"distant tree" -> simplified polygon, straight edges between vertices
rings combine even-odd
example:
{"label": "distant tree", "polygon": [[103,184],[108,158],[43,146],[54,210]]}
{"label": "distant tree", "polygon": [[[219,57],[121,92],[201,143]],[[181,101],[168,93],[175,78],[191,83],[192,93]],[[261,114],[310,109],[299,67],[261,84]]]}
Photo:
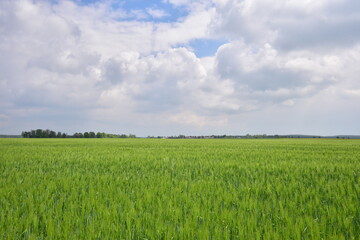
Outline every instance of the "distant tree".
{"label": "distant tree", "polygon": [[50,136],[50,130],[48,129],[44,130],[42,130],[42,138],[49,138]]}
{"label": "distant tree", "polygon": [[78,133],[74,133],[73,136],[75,138],[81,138],[82,136],[82,134]]}
{"label": "distant tree", "polygon": [[21,135],[21,136],[27,138],[61,138],[65,136],[66,138],[66,133],[65,135],[60,132],[56,133],[57,132],[47,129],[46,130],[40,129],[35,129],[37,130],[23,131]]}
{"label": "distant tree", "polygon": [[75,138],[82,138],[85,136],[81,133],[76,133],[72,136]]}
{"label": "distant tree", "polygon": [[36,130],[35,131],[35,137],[37,138],[41,138],[42,136],[42,129],[38,129]]}
{"label": "distant tree", "polygon": [[105,138],[106,136],[106,134],[105,133],[97,132],[96,137],[97,138]]}
{"label": "distant tree", "polygon": [[65,133],[57,132],[47,129],[46,130],[40,129],[35,129],[37,130],[32,130],[28,132],[27,131],[23,131],[20,135],[24,138],[64,138],[68,137],[79,138],[136,138],[136,134],[130,134],[128,135],[124,134],[118,135],[120,134],[110,134],[102,132],[96,132],[98,133],[93,132],[75,133],[73,135],[67,136]]}
{"label": "distant tree", "polygon": [[56,138],[56,136],[57,136],[55,131],[50,131],[49,134],[49,138]]}
{"label": "distant tree", "polygon": [[31,132],[23,131],[21,135],[23,138],[30,138],[31,134]]}

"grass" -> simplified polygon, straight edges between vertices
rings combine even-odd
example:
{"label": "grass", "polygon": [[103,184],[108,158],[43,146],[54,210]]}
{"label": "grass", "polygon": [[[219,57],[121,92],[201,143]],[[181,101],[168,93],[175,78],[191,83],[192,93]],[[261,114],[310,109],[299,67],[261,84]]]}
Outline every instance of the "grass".
{"label": "grass", "polygon": [[0,238],[5,239],[335,239],[360,239],[360,140],[303,139],[219,140],[116,139],[0,139]]}

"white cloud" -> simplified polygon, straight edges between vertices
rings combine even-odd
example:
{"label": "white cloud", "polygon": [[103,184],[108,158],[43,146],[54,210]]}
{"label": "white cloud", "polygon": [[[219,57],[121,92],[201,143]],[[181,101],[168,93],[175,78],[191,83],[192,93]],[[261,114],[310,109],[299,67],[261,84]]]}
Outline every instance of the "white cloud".
{"label": "white cloud", "polygon": [[[360,8],[360,4],[353,0],[309,1],[246,0],[218,0],[216,9],[217,15],[212,24],[214,30],[217,34],[221,34],[233,39],[241,39],[248,43],[252,43],[263,44],[267,42],[280,49],[285,50],[310,48],[313,50],[325,48],[343,47],[358,43],[360,35],[356,29],[360,22],[360,18],[358,12]],[[351,6],[355,6],[351,12]]]}
{"label": "white cloud", "polygon": [[154,18],[162,18],[167,16],[170,15],[163,10],[161,9],[148,8],[147,11],[148,14]]}
{"label": "white cloud", "polygon": [[163,2],[170,3],[176,6],[190,4],[191,2],[191,0],[163,0]]}
{"label": "white cloud", "polygon": [[192,112],[181,112],[181,113],[173,115],[169,117],[169,120],[176,123],[180,125],[186,125],[195,126],[201,128],[210,126],[226,126],[227,124],[227,120],[226,118],[212,117],[205,117]]}
{"label": "white cloud", "polygon": [[[306,113],[306,107],[313,114],[322,104],[333,103],[327,114],[333,114],[347,103],[353,109],[358,109],[359,89],[360,36],[356,30],[360,19],[358,12],[360,4],[350,0],[314,1],[237,0],[191,1],[167,1],[177,7],[187,7],[188,15],[173,22],[157,22],[143,21],[150,15],[154,18],[162,18],[168,14],[163,10],[156,8],[141,9],[137,12],[111,7],[111,0],[82,6],[68,0],[59,1],[56,5],[46,1],[14,0],[2,0],[0,4],[0,116],[4,122],[4,116],[17,124],[27,117],[36,121],[41,117],[53,122],[52,126],[58,126],[69,115],[74,116],[74,126],[79,126],[86,118],[89,126],[96,126],[97,121],[112,124],[123,123],[133,129],[145,129],[143,120],[150,122],[153,129],[176,126],[203,131],[214,129],[235,129],[242,118],[254,123],[254,118],[264,116],[272,109],[283,113],[287,111]],[[221,46],[213,57],[199,58],[189,48],[179,47],[188,45],[190,41],[204,38],[228,38],[228,43]],[[318,102],[313,107],[309,103],[310,99]],[[351,112],[350,108],[342,113],[347,116]],[[276,117],[272,126],[276,126]]]}
{"label": "white cloud", "polygon": [[9,124],[10,118],[9,116],[4,114],[0,114],[0,127],[3,127]]}

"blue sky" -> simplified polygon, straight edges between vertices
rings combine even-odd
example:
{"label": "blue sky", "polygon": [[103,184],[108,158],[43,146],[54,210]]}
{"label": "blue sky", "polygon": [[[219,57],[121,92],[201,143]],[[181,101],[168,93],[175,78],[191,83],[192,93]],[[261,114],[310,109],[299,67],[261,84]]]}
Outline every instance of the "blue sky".
{"label": "blue sky", "polygon": [[203,57],[214,56],[219,47],[227,42],[226,40],[216,39],[208,39],[204,38],[206,39],[195,39],[189,42],[189,45],[193,50],[197,57]]}
{"label": "blue sky", "polygon": [[41,128],[69,133],[89,131],[97,131],[113,133],[133,133],[139,136],[161,135],[256,134],[315,134],[324,135],[347,134],[360,134],[360,83],[359,79],[360,45],[360,4],[354,0],[319,1],[241,0],[165,0],[161,1],[69,0],[1,0],[0,5],[0,94],[0,134],[18,134],[25,130]]}
{"label": "blue sky", "polygon": [[[146,11],[147,9],[151,9],[162,10],[166,15],[159,18],[153,17],[150,15],[146,16],[149,18],[142,19],[143,21],[166,22],[174,22],[181,18],[185,17],[189,11],[185,6],[175,6],[167,1],[151,0],[127,0],[123,1],[119,0],[120,1],[109,1],[112,9],[116,10],[119,9],[123,9],[129,12],[134,11]],[[76,2],[81,5],[92,5],[104,2],[100,0],[77,0]],[[135,19],[133,18],[127,18],[130,19]]]}

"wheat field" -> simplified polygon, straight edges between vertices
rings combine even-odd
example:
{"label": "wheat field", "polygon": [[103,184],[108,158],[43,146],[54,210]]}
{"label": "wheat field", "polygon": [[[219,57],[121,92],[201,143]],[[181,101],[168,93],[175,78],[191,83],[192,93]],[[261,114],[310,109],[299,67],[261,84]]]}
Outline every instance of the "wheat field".
{"label": "wheat field", "polygon": [[5,239],[335,239],[360,239],[360,140],[313,139],[206,139],[202,140],[134,139],[0,139],[0,238]]}

